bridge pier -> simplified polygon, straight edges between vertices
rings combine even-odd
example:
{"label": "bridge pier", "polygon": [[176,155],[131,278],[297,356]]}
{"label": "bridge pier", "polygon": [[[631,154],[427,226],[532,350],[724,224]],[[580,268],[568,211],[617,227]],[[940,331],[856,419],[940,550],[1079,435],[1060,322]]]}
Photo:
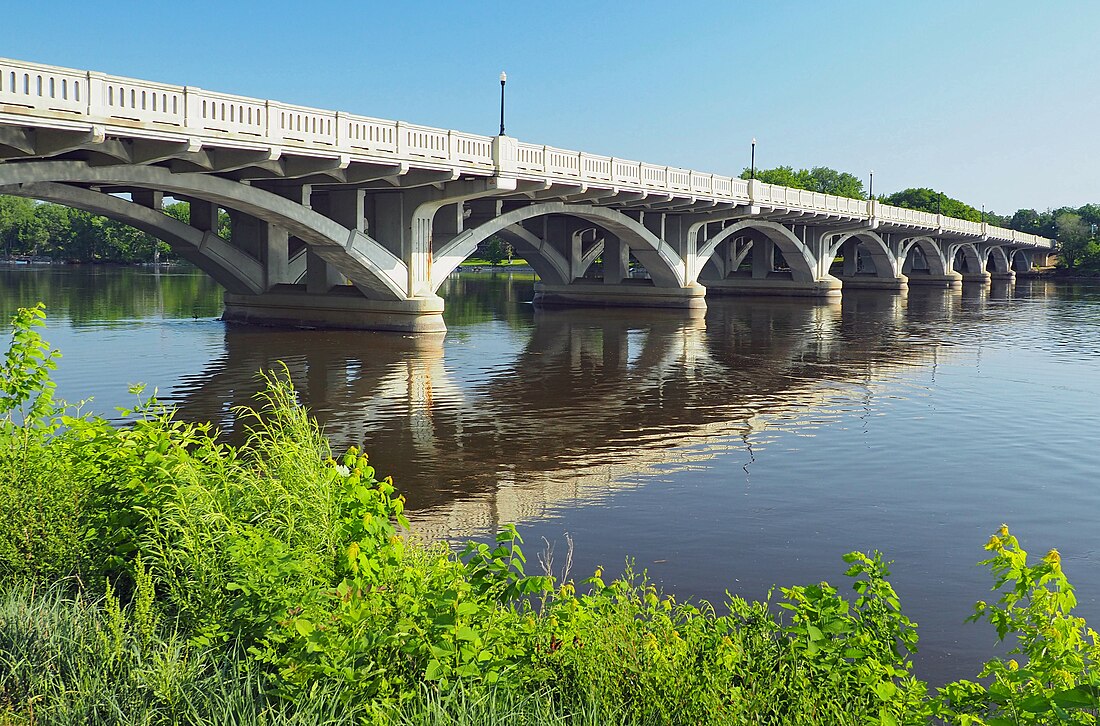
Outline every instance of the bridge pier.
{"label": "bridge pier", "polygon": [[949,289],[961,289],[963,282],[963,276],[959,273],[953,271],[945,274],[936,274],[931,272],[923,274],[919,271],[911,270],[906,274],[909,286],[916,286]]}
{"label": "bridge pier", "polygon": [[323,293],[312,293],[304,285],[277,285],[267,292],[256,294],[225,293],[223,320],[231,322],[304,328],[360,329],[409,333],[446,333],[443,316],[444,300],[436,296],[396,301],[390,300],[375,300],[364,297],[355,287],[346,285],[335,286]]}
{"label": "bridge pier", "polygon": [[707,294],[727,296],[750,295],[822,298],[834,298],[840,296],[844,283],[839,279],[831,276],[823,279],[803,281],[784,277],[782,273],[774,273],[763,278],[752,277],[739,272],[720,280],[705,280]]}
{"label": "bridge pier", "polygon": [[906,291],[909,286],[907,275],[902,275],[887,277],[880,276],[874,273],[859,273],[852,275],[841,275],[836,277],[843,283],[843,290],[853,289],[884,290],[898,292]]}
{"label": "bridge pier", "polygon": [[582,279],[566,285],[536,282],[534,302],[535,306],[552,307],[576,306],[666,308],[693,310],[704,310],[706,306],[705,297],[709,289],[697,284],[684,287],[656,287],[647,280],[634,280],[624,279],[617,283],[606,283],[597,279],[587,280]]}

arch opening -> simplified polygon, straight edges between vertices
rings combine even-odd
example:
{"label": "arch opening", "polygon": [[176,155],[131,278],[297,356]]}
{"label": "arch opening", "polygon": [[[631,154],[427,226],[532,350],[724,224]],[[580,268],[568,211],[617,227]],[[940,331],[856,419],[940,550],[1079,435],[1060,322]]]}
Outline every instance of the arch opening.
{"label": "arch opening", "polygon": [[543,218],[563,218],[583,221],[584,225],[593,225],[603,232],[604,246],[598,254],[606,256],[613,240],[627,249],[623,254],[628,270],[630,256],[646,270],[655,287],[684,287],[684,264],[676,252],[637,221],[619,212],[606,208],[553,202],[527,205],[496,216],[474,227],[464,230],[435,251],[430,274],[431,288],[436,291],[450,273],[475,251],[480,242],[495,234],[512,232],[525,236],[524,252],[545,259],[541,262],[529,259],[533,266],[544,263],[547,276],[539,275],[544,281],[569,283],[585,274],[595,257],[592,248],[585,252],[582,244],[579,254],[575,254],[575,240],[563,230],[551,230],[547,224],[540,234],[532,233],[526,223]]}

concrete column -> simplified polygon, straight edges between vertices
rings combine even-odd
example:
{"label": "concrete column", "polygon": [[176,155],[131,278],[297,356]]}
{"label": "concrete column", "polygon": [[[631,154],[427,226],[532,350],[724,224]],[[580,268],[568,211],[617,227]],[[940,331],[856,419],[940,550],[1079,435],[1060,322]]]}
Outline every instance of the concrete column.
{"label": "concrete column", "polygon": [[804,227],[804,243],[810,252],[814,260],[816,268],[815,273],[815,279],[828,278],[833,259],[828,256],[828,247],[827,230],[819,227]]}
{"label": "concrete column", "polygon": [[163,205],[163,193],[159,191],[147,190],[136,190],[131,195],[133,202],[148,208],[160,211]]}
{"label": "concrete column", "polygon": [[290,278],[288,253],[289,249],[289,236],[287,231],[270,223],[242,213],[232,212],[231,217],[232,240],[234,245],[261,262],[264,268],[265,290],[275,285],[294,282]]}
{"label": "concrete column", "polygon": [[764,279],[768,277],[774,269],[774,242],[769,239],[765,238],[755,240],[753,246],[752,253],[752,275],[753,279]]}
{"label": "concrete column", "polygon": [[190,203],[190,225],[200,231],[217,233],[219,228],[218,208],[215,204],[202,200],[192,200]]}
{"label": "concrete column", "polygon": [[[363,192],[359,190],[329,191],[326,195],[310,194],[312,208],[339,223],[351,229],[363,230]],[[306,270],[306,292],[313,294],[326,293],[334,287],[347,284],[347,278],[311,249],[307,249]]]}
{"label": "concrete column", "polygon": [[629,277],[629,258],[630,252],[629,247],[616,236],[608,234],[605,238],[605,244],[603,254],[604,284],[618,284]]}
{"label": "concrete column", "polygon": [[464,214],[464,204],[460,202],[444,206],[437,213],[433,223],[432,236],[433,246],[440,247],[450,241],[463,230]]}
{"label": "concrete column", "polygon": [[845,277],[854,277],[859,271],[858,264],[859,246],[858,241],[854,238],[849,238],[842,244],[843,266],[843,273]]}
{"label": "concrete column", "polygon": [[402,219],[404,215],[403,195],[398,192],[373,194],[369,197],[369,201],[372,238],[380,243],[393,254],[402,259],[406,258]]}

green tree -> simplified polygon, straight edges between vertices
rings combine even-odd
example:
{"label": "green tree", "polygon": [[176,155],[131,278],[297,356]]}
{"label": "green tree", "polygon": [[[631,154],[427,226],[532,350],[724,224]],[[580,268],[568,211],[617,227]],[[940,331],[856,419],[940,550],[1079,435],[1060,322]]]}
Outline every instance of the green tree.
{"label": "green tree", "polygon": [[886,196],[882,201],[895,206],[923,211],[975,222],[980,222],[982,218],[981,212],[972,206],[930,188],[909,188]]}
{"label": "green tree", "polygon": [[[811,169],[800,169],[796,171],[791,166],[780,166],[770,169],[760,169],[756,171],[756,179],[765,183],[858,199],[866,199],[862,181],[854,175],[827,167],[815,167]],[[745,169],[740,175],[742,179],[750,179],[751,169]]]}
{"label": "green tree", "polygon": [[498,265],[505,259],[511,257],[509,250],[509,245],[494,234],[489,240],[485,250],[486,260],[494,266]]}
{"label": "green tree", "polygon": [[31,199],[4,196],[0,198],[0,241],[4,255],[33,254],[48,241],[47,232],[35,214],[36,203]]}
{"label": "green tree", "polygon": [[[755,178],[764,183],[795,188],[802,188],[799,183],[796,173],[791,166],[781,166],[771,169],[760,169],[755,171]],[[741,179],[750,179],[752,175],[751,169],[745,168],[741,174]]]}
{"label": "green tree", "polygon": [[1096,245],[1090,239],[1091,234],[1090,225],[1085,222],[1080,215],[1066,211],[1061,211],[1055,218],[1056,235],[1060,246],[1060,255],[1062,263],[1067,267],[1073,269],[1083,266],[1089,266],[1098,256],[1095,249]]}

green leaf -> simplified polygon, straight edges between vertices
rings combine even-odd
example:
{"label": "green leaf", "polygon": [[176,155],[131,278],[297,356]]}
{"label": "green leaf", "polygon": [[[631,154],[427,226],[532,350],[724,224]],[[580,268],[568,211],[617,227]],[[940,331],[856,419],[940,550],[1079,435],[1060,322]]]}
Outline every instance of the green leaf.
{"label": "green leaf", "polygon": [[1024,711],[1036,714],[1045,713],[1051,710],[1051,705],[1049,700],[1046,696],[1040,695],[1035,695],[1020,701],[1019,708]]}
{"label": "green leaf", "polygon": [[1097,697],[1097,691],[1093,686],[1085,685],[1079,685],[1077,687],[1056,693],[1051,696],[1051,701],[1061,707],[1078,709],[1083,708],[1096,708],[1100,707],[1100,701]]}
{"label": "green leaf", "polygon": [[304,637],[308,637],[315,629],[312,623],[308,620],[300,618],[295,620],[294,625],[297,632]]}
{"label": "green leaf", "polygon": [[898,722],[895,716],[889,711],[882,707],[879,712],[879,722],[881,726],[898,726]]}
{"label": "green leaf", "polygon": [[820,629],[813,625],[807,625],[807,632],[809,636],[812,641],[819,641],[824,640],[824,636]]}
{"label": "green leaf", "polygon": [[455,634],[456,640],[471,641],[479,640],[479,633],[469,626],[461,625],[456,628]]}
{"label": "green leaf", "polygon": [[443,670],[442,664],[437,659],[431,659],[428,664],[425,673],[425,680],[434,681],[439,679]]}
{"label": "green leaf", "polygon": [[889,701],[893,699],[897,692],[897,686],[891,681],[882,681],[875,685],[874,689],[879,698],[884,701]]}

